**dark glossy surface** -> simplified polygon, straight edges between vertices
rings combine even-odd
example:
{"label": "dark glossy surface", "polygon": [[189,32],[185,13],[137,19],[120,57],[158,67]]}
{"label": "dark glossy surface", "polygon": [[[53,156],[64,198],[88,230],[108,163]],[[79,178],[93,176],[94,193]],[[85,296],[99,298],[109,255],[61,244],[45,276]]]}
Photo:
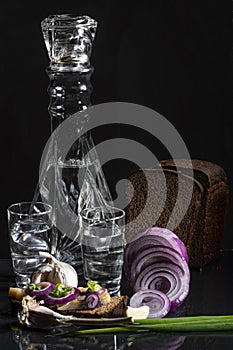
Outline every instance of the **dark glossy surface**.
{"label": "dark glossy surface", "polygon": [[[11,267],[9,260],[0,260],[0,337],[2,349],[19,349],[23,350],[30,349],[37,350],[41,349],[45,350],[60,349],[64,350],[83,349],[109,349],[117,350],[130,349],[135,350],[166,349],[170,350],[179,349],[233,349],[233,332],[205,333],[169,334],[158,334],[154,333],[142,334],[93,335],[86,337],[67,338],[63,337],[56,338],[47,336],[52,332],[34,330],[26,328],[22,328],[18,325],[16,317],[11,315],[10,304],[7,295],[8,287],[14,284],[14,280]],[[191,271],[191,286],[189,295],[183,305],[176,310],[175,316],[202,315],[233,314],[233,287],[232,283],[233,251],[221,252],[219,257],[200,272],[196,271]]]}

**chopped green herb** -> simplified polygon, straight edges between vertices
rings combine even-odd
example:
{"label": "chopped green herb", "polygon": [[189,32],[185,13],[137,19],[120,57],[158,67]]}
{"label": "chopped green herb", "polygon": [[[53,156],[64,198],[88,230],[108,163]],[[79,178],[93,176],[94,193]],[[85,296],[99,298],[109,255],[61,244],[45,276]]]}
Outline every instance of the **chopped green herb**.
{"label": "chopped green herb", "polygon": [[64,286],[66,285],[60,284],[56,284],[55,288],[48,294],[52,296],[52,297],[59,298],[66,296],[72,291],[72,288],[68,287]]}
{"label": "chopped green herb", "polygon": [[32,283],[30,283],[27,288],[27,289],[31,291],[36,290],[36,284]]}
{"label": "chopped green herb", "polygon": [[36,290],[40,290],[44,288],[41,286],[41,285],[33,283],[30,283],[27,288],[29,288],[27,289],[31,291]]}
{"label": "chopped green herb", "polygon": [[96,292],[101,289],[102,289],[102,285],[101,287],[97,282],[93,281],[88,281],[87,284],[88,288],[90,292]]}

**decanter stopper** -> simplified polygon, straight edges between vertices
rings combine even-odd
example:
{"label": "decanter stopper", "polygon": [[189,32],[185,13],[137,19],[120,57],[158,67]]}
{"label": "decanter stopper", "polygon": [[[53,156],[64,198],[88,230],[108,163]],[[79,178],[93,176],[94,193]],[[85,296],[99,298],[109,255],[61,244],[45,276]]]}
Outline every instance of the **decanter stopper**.
{"label": "decanter stopper", "polygon": [[92,44],[95,37],[97,22],[88,16],[77,16],[69,14],[62,14],[58,15],[52,15],[44,19],[41,24],[44,38],[50,61],[50,69],[58,71],[78,71],[90,67],[90,59],[92,48]]}

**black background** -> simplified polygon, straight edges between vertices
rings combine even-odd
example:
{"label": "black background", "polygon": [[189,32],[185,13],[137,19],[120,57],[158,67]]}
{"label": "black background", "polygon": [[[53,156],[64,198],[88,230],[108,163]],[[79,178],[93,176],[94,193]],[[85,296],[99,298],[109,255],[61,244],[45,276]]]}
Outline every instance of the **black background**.
{"label": "black background", "polygon": [[[50,134],[50,123],[47,110],[49,101],[47,93],[48,79],[44,69],[49,65],[39,23],[50,14],[65,13],[86,14],[96,19],[99,24],[93,50],[92,61],[95,71],[92,77],[93,91],[92,104],[115,101],[132,102],[152,108],[168,119],[177,129],[187,146],[192,157],[212,161],[222,166],[226,171],[231,189],[233,189],[232,90],[232,12],[230,0],[161,0],[147,1],[84,0],[68,1],[26,1],[2,2],[0,15],[1,37],[1,95],[1,132],[0,141],[1,163],[0,198],[0,254],[2,258],[9,256],[6,214],[6,208],[12,203],[31,199],[36,184],[41,153]],[[106,130],[98,129],[95,134],[95,142],[114,137],[134,137],[153,151],[158,159],[166,157],[165,151],[153,140],[143,133],[136,136],[135,131],[119,128],[109,128]],[[113,190],[115,181],[126,176],[132,165],[117,161],[110,166],[106,165],[106,175]],[[233,245],[232,199],[229,208],[223,247],[231,249]]]}

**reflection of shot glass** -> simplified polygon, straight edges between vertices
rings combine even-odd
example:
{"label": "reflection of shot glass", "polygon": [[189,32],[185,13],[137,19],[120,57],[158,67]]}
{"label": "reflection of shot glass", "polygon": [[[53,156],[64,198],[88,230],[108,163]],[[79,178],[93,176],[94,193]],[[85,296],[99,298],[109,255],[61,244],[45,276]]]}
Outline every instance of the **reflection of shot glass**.
{"label": "reflection of shot glass", "polygon": [[82,238],[82,253],[85,279],[91,281],[95,281],[107,289],[111,295],[119,295],[120,291],[120,284],[122,275],[123,257],[125,238],[124,226],[125,214],[123,210],[111,207],[98,207],[94,208],[86,209],[82,212],[82,223],[83,227]]}
{"label": "reflection of shot glass", "polygon": [[41,265],[44,260],[44,258],[38,256],[38,252],[43,251],[50,252],[51,248],[50,244],[51,240],[51,220],[50,222],[52,208],[50,205],[38,202],[33,205],[31,202],[23,202],[21,203],[13,204],[7,209],[10,240],[11,255],[16,284],[19,287],[25,287],[30,281],[31,274]]}

